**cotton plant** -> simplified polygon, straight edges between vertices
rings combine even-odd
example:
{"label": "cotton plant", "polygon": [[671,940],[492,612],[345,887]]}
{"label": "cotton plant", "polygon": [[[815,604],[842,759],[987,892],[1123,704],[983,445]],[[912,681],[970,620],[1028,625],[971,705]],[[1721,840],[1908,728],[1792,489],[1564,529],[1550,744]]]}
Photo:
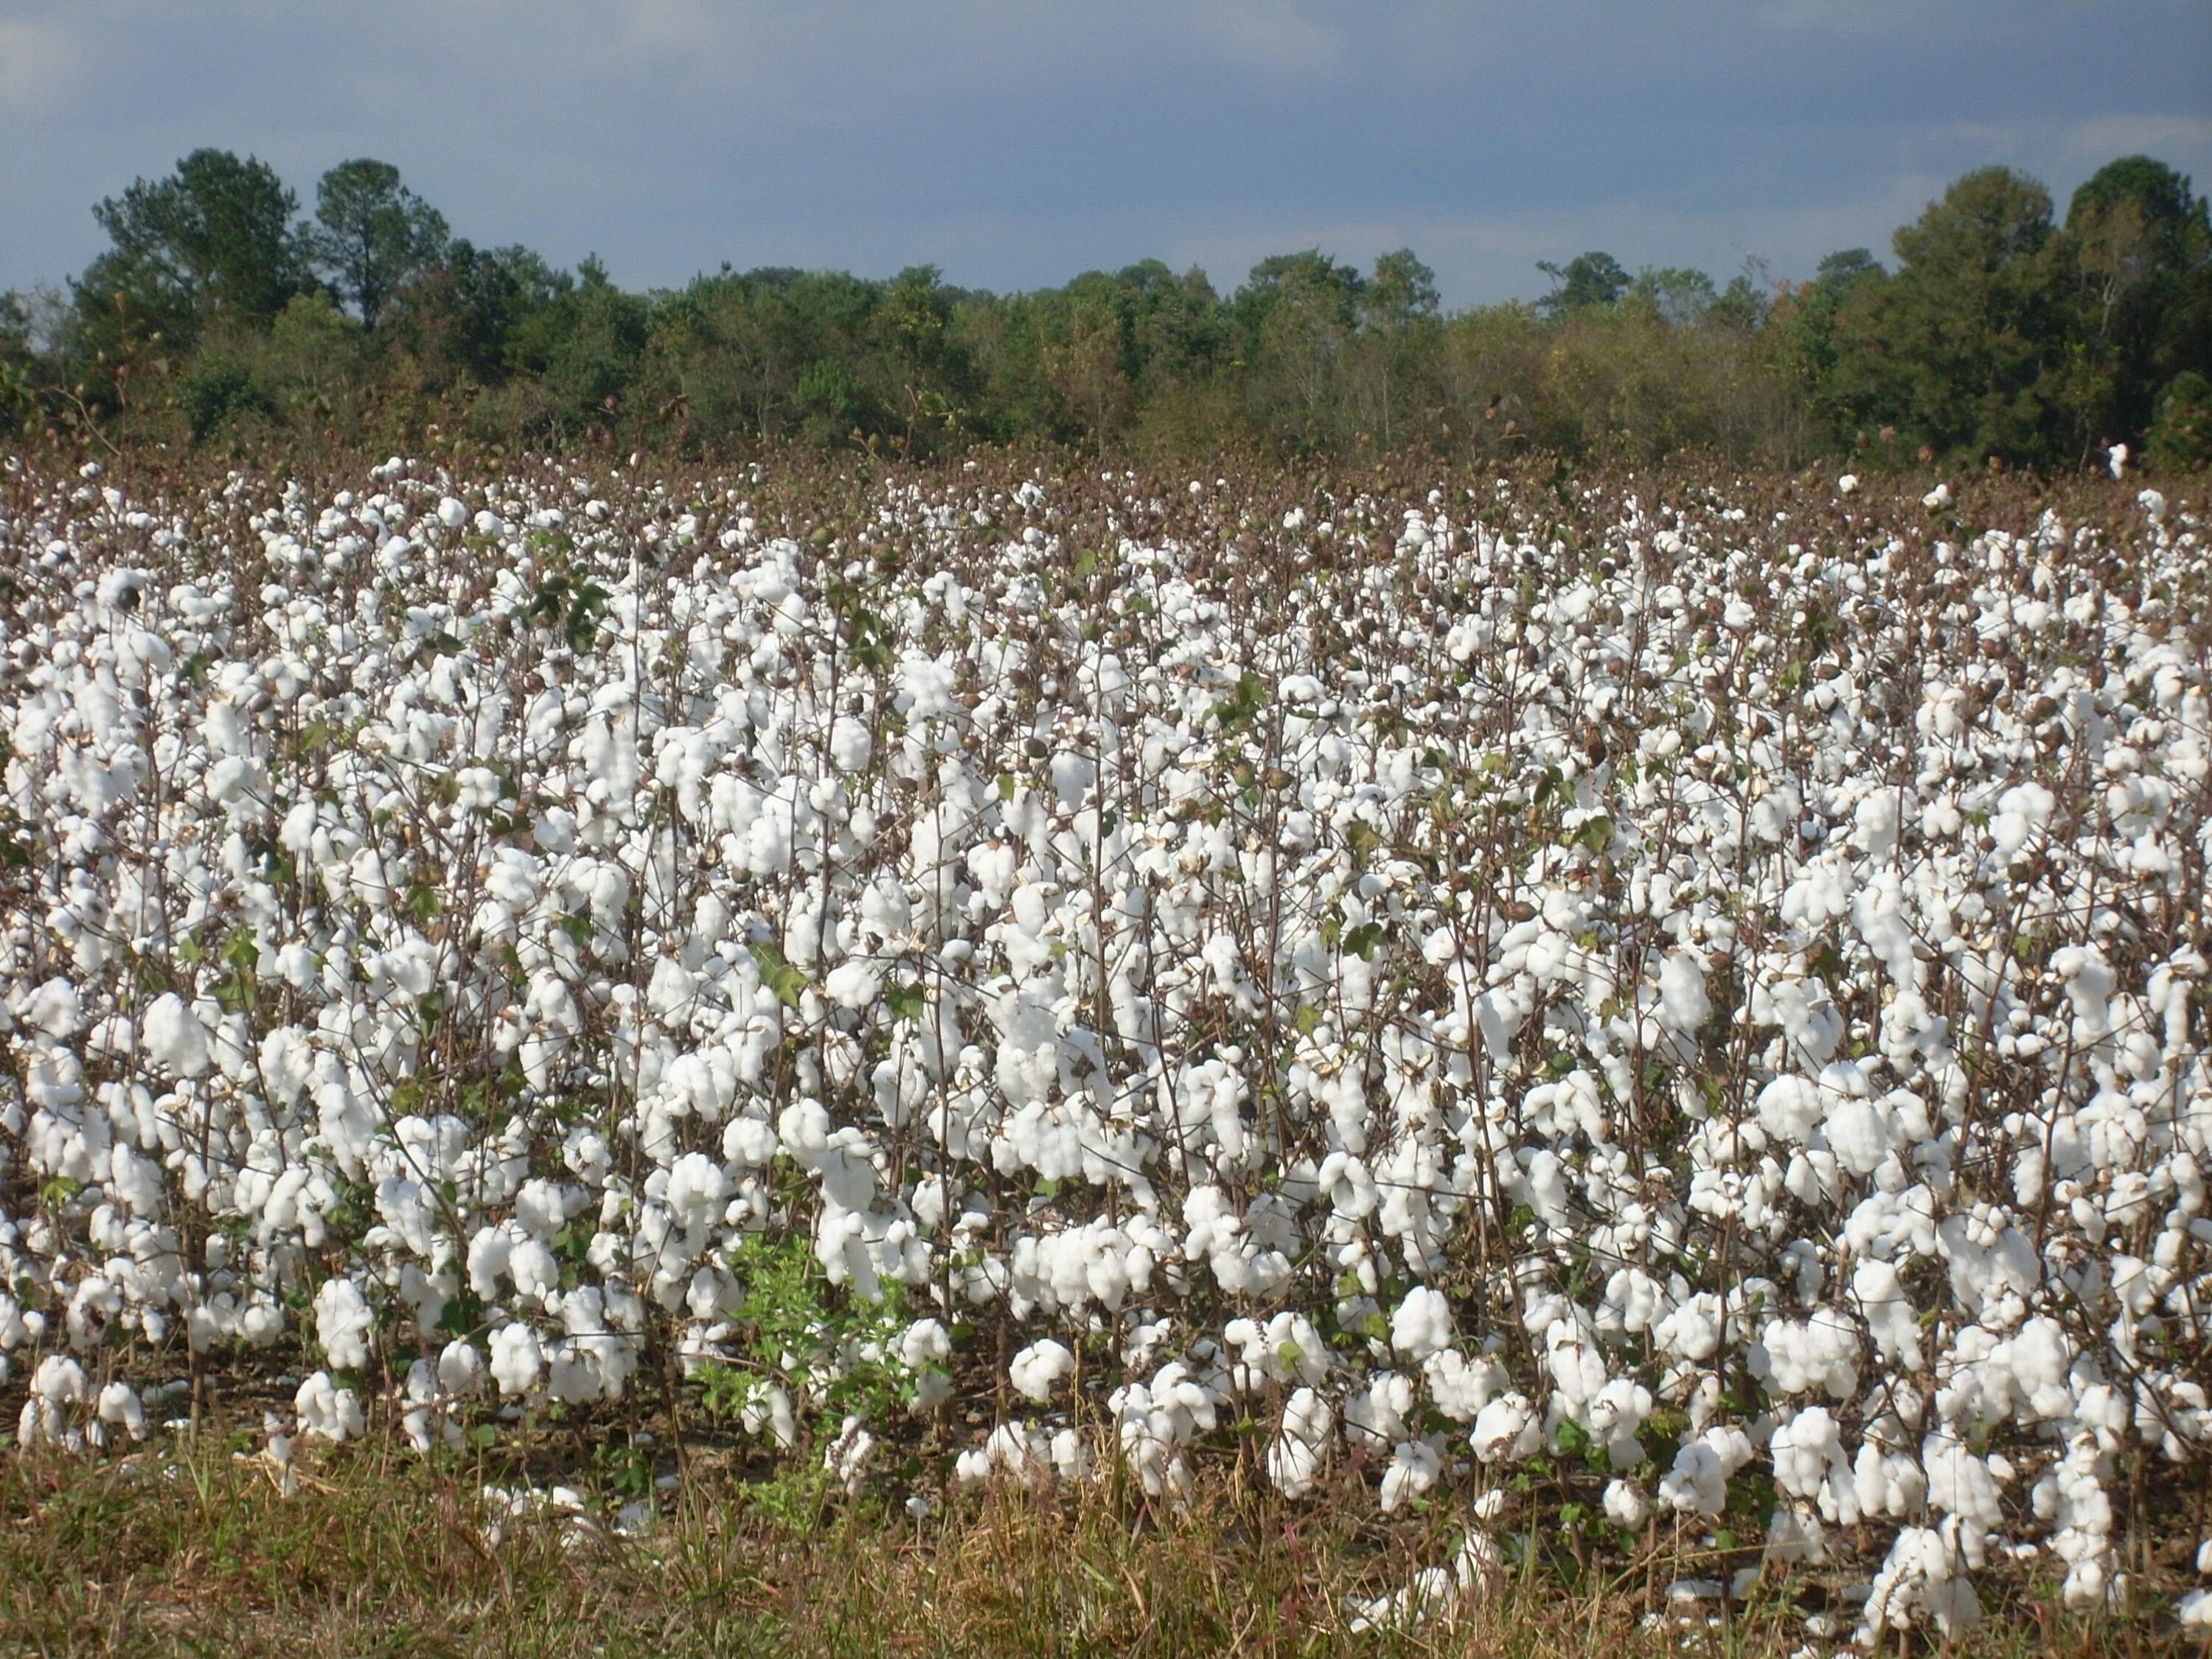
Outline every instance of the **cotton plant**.
{"label": "cotton plant", "polygon": [[23,474],[0,531],[21,592],[0,615],[4,1027],[20,1062],[0,1102],[0,1385],[22,1388],[25,1447],[139,1433],[104,1355],[297,1353],[292,1432],[334,1442],[390,1427],[424,1451],[509,1416],[633,1401],[665,1362],[763,1443],[862,1486],[904,1419],[990,1419],[955,1455],[961,1485],[1087,1474],[1093,1426],[1151,1498],[1175,1502],[1232,1425],[1256,1430],[1262,1474],[1292,1496],[1356,1477],[1393,1509],[1553,1456],[1617,1528],[1761,1527],[1777,1571],[1872,1528],[1868,1627],[1963,1626],[2004,1549],[2046,1548],[2080,1603],[2122,1594],[2130,1466],[2185,1481],[2205,1457],[2208,1133],[2201,908],[2212,696],[2191,632],[2209,564],[2195,510],[2148,490],[2081,520],[1978,524],[1948,487],[1887,506],[1858,478],[1777,499],[1701,488],[1191,493],[1127,476],[892,477],[804,539],[765,474],[659,479],[551,463],[470,479],[402,456],[331,493],[241,474],[141,499],[106,478]]}

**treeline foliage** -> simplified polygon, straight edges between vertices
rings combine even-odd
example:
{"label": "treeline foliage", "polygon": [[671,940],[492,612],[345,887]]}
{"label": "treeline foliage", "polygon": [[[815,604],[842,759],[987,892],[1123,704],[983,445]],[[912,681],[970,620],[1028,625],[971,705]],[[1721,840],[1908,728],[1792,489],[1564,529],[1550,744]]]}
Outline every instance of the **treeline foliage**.
{"label": "treeline foliage", "polygon": [[320,179],[311,215],[265,163],[205,149],[94,210],[112,245],[61,295],[0,297],[0,423],[108,442],[394,444],[459,440],[500,447],[615,445],[720,456],[793,442],[922,456],[980,441],[1050,443],[1159,456],[1243,449],[1652,458],[1692,448],[1786,467],[1823,455],[1961,459],[2049,469],[2100,463],[2113,442],[2176,466],[2212,459],[2212,226],[2188,179],[2144,155],[2115,161],[2076,191],[2062,222],[2041,185],[2002,167],[1966,174],[1894,239],[1890,268],[1862,249],[1831,255],[1809,283],[1715,282],[1694,269],[1628,270],[1602,252],[1542,268],[1554,285],[1540,301],[1443,311],[1432,273],[1408,250],[1382,256],[1366,273],[1316,250],[1263,259],[1233,293],[1154,260],[1017,295],[960,290],[923,265],[883,281],[795,269],[723,270],[672,292],[623,291],[594,259],[562,271],[525,247],[473,245],[380,161],[348,161]]}

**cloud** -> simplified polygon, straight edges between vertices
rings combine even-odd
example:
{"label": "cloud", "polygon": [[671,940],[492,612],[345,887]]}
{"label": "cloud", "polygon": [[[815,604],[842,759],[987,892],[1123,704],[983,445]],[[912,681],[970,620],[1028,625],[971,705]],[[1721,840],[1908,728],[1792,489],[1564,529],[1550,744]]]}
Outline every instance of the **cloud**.
{"label": "cloud", "polygon": [[49,115],[63,108],[76,90],[83,55],[78,38],[58,18],[0,19],[0,116],[34,117]]}
{"label": "cloud", "polygon": [[1342,59],[1344,44],[1336,33],[1281,0],[1214,0],[1193,10],[1192,23],[1200,36],[1232,65],[1276,73],[1307,73],[1334,68]]}
{"label": "cloud", "polygon": [[2212,117],[2162,113],[2136,113],[2104,116],[2075,124],[2064,135],[2061,150],[2069,161],[2096,165],[2124,155],[2147,153],[2185,168],[2203,167],[2212,156]]}

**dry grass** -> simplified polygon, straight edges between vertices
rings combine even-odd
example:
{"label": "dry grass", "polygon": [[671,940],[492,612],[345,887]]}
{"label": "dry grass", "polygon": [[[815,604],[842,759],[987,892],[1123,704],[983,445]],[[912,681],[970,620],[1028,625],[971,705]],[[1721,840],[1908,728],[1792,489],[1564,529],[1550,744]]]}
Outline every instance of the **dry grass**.
{"label": "dry grass", "polygon": [[[1349,1630],[1347,1600],[1399,1585],[1415,1565],[1447,1559],[1459,1522],[1446,1510],[1385,1526],[1354,1482],[1334,1502],[1289,1506],[1223,1474],[1183,1517],[1158,1515],[1112,1490],[969,1503],[918,1526],[896,1510],[829,1503],[807,1488],[767,1490],[702,1463],[652,1537],[630,1540],[559,1517],[496,1523],[480,1492],[510,1472],[456,1461],[434,1468],[370,1447],[322,1460],[289,1497],[245,1443],[209,1435],[114,1460],[0,1461],[0,1649],[10,1653],[374,1655],[1406,1655],[1790,1654],[1803,1643],[1804,1599],[1758,1600],[1728,1622],[1644,1623],[1662,1572],[1574,1589],[1529,1574],[1498,1588],[1452,1625],[1407,1634]],[[2026,1585],[1968,1650],[2127,1655],[2175,1650],[2172,1623],[2154,1613],[2081,1620]]]}

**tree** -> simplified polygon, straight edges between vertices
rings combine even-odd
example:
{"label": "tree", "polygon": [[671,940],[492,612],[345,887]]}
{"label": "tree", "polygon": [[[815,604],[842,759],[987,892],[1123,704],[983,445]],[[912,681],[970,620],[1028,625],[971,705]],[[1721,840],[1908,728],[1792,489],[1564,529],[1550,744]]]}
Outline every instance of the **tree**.
{"label": "tree", "polygon": [[1554,289],[1537,301],[1539,311],[1554,321],[1577,311],[1615,303],[1630,289],[1632,280],[1628,273],[1611,254],[1593,250],[1577,256],[1563,267],[1547,261],[1539,261],[1537,269],[1553,278]]}
{"label": "tree", "polygon": [[1934,449],[2034,465],[2072,456],[2075,422],[2067,312],[2052,279],[2051,200],[2041,184],[2002,167],[1966,173],[1893,240],[1899,271],[1884,283],[1857,276],[1836,316],[1838,396],[1864,425],[1889,424],[1909,432]]}
{"label": "tree", "polygon": [[35,414],[36,405],[32,378],[35,358],[31,348],[29,309],[19,295],[11,290],[0,293],[0,434],[5,434]]}
{"label": "tree", "polygon": [[200,329],[222,321],[263,329],[310,280],[300,237],[293,227],[297,199],[267,164],[222,150],[201,149],[179,160],[174,174],[157,181],[137,179],[118,198],[103,199],[94,212],[113,246],[88,273],[88,299],[97,307],[118,290],[150,295],[178,320]]}
{"label": "tree", "polygon": [[1625,296],[1632,301],[1648,307],[1660,320],[1674,326],[1695,326],[1704,321],[1719,298],[1715,286],[1708,273],[1692,268],[1647,267],[1638,274]]}
{"label": "tree", "polygon": [[364,158],[344,161],[323,175],[317,190],[317,224],[309,240],[316,263],[330,275],[341,296],[353,304],[364,325],[374,331],[391,295],[410,277],[435,264],[445,252],[450,236],[445,218],[402,185],[398,169],[383,161]]}
{"label": "tree", "polygon": [[1408,248],[1378,255],[1371,274],[1358,297],[1362,320],[1368,328],[1389,334],[1401,334],[1419,323],[1437,317],[1441,301],[1433,271]]}
{"label": "tree", "polygon": [[380,331],[402,351],[425,383],[441,390],[469,382],[485,386],[504,380],[513,368],[530,368],[519,356],[526,325],[558,303],[573,288],[573,279],[552,269],[540,255],[521,246],[479,250],[464,238],[449,244],[442,257],[387,298],[380,315]]}
{"label": "tree", "polygon": [[2100,423],[2099,437],[2137,440],[2150,424],[2161,387],[2179,373],[2212,369],[2212,232],[2204,200],[2193,195],[2188,178],[2148,156],[2133,155],[2108,164],[2079,188],[2069,203],[2062,258],[2070,270],[2087,361],[2103,402],[2089,416]]}

